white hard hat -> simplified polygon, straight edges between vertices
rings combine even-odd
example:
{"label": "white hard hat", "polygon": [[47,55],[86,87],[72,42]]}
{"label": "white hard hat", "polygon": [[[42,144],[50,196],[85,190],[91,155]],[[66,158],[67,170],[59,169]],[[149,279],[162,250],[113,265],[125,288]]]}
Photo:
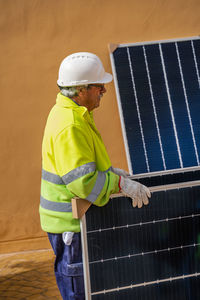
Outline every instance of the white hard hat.
{"label": "white hard hat", "polygon": [[103,65],[99,57],[94,54],[87,52],[78,52],[80,53],[75,53],[68,56],[63,60],[60,66],[59,71],[59,77],[57,81],[57,84],[62,87],[84,85],[97,83],[104,84],[112,81],[112,75],[105,72]]}

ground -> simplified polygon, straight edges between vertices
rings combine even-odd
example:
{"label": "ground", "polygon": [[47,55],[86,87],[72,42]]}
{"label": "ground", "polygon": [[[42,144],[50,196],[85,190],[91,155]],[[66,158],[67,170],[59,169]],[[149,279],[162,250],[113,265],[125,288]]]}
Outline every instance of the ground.
{"label": "ground", "polygon": [[53,263],[54,265],[54,253],[50,250],[40,250],[38,251],[30,251],[14,253],[10,254],[0,255],[0,300],[10,300],[14,299],[27,300],[60,300],[62,299],[59,293],[54,276]]}

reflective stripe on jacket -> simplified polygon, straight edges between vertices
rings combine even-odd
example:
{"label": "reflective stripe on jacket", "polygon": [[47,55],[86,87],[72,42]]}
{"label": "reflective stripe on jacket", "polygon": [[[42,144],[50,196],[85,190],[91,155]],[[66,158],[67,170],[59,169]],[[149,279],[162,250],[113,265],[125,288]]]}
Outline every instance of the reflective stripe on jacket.
{"label": "reflective stripe on jacket", "polygon": [[61,233],[67,231],[80,232],[80,227],[79,220],[74,219],[72,215],[71,198],[75,196],[86,199],[96,205],[101,206],[105,205],[109,200],[110,194],[120,191],[118,186],[119,176],[111,172],[111,163],[101,137],[94,123],[92,115],[85,107],[78,105],[68,98],[59,93],[57,97],[57,102],[50,112],[45,129],[42,148],[42,174],[41,187],[40,214],[41,226],[44,231],[55,233]]}

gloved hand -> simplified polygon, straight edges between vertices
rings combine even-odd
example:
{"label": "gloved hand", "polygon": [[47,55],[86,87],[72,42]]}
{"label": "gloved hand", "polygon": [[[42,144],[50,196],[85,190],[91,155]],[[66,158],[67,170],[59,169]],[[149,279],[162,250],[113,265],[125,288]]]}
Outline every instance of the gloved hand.
{"label": "gloved hand", "polygon": [[148,188],[145,186],[137,182],[122,176],[121,175],[120,186],[122,194],[131,198],[132,198],[132,206],[135,207],[141,208],[143,204],[146,205],[149,203],[148,197],[149,199],[151,196],[151,194]]}
{"label": "gloved hand", "polygon": [[120,176],[127,177],[130,175],[129,173],[124,170],[123,170],[119,168],[114,168],[112,167],[111,171]]}

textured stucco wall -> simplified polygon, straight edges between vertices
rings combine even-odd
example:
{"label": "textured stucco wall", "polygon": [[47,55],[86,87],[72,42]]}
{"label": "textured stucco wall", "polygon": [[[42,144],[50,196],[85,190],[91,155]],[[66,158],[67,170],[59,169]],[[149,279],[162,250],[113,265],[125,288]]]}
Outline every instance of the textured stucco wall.
{"label": "textured stucco wall", "polygon": [[[41,144],[46,118],[58,91],[56,84],[58,68],[62,59],[69,54],[80,51],[87,51],[96,53],[102,60],[107,71],[111,71],[109,55],[107,44],[112,43],[125,43],[195,36],[200,33],[200,0],[145,0],[141,1],[133,0],[75,0],[0,0],[0,36],[1,40],[0,55],[1,64],[0,89],[1,93],[0,110],[1,149],[0,156],[1,180],[0,199],[1,203],[0,214],[0,252],[6,252],[49,247],[44,234],[40,228],[38,211],[40,188],[41,164]],[[125,154],[123,143],[114,87],[113,83],[107,86],[107,93],[102,100],[101,107],[95,111],[96,124],[101,133],[111,158],[113,165],[127,169]]]}

